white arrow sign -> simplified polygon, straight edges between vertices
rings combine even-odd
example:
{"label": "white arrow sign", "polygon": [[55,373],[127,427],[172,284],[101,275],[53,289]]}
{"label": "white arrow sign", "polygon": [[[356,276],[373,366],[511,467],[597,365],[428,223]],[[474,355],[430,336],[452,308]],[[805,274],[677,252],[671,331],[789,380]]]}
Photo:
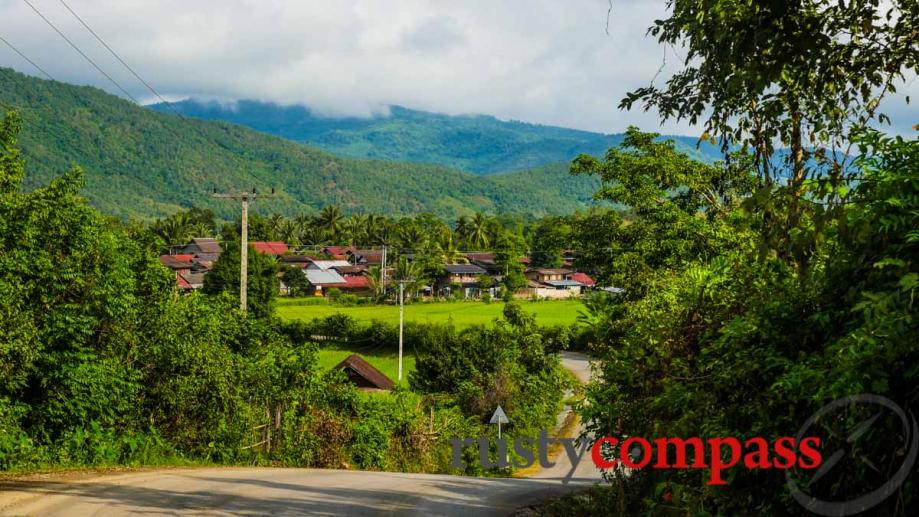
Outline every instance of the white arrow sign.
{"label": "white arrow sign", "polygon": [[509,420],[500,405],[496,409],[490,420],[491,424],[498,424],[498,438],[501,439],[501,424],[509,423]]}

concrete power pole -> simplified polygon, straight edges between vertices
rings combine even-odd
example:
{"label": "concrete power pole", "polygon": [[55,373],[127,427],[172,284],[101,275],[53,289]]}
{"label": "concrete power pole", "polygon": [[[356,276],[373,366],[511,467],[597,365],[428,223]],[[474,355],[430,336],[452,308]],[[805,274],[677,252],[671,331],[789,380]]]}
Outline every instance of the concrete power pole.
{"label": "concrete power pole", "polygon": [[404,304],[404,281],[399,281],[399,302],[400,306],[399,319],[399,344],[398,380],[401,381],[402,377],[403,339]]}
{"label": "concrete power pole", "polygon": [[248,269],[248,204],[250,200],[254,201],[258,198],[273,198],[275,191],[273,187],[270,195],[258,194],[254,187],[251,192],[229,193],[218,193],[215,188],[212,197],[223,199],[229,199],[240,201],[241,205],[241,238],[240,261],[240,310],[245,313],[247,310],[247,291]]}

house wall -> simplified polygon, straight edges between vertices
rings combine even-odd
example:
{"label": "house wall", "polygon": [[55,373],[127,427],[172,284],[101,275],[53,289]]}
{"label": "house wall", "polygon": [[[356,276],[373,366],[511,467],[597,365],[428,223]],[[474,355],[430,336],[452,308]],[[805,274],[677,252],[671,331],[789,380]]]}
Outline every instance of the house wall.
{"label": "house wall", "polygon": [[530,279],[542,283],[548,281],[558,281],[565,280],[565,275],[559,274],[545,274],[532,273],[525,275]]}
{"label": "house wall", "polygon": [[558,299],[567,299],[580,296],[580,287],[571,287],[559,289],[539,287],[537,288],[527,288],[516,291],[514,295],[515,298],[526,299],[535,296],[539,298]]}
{"label": "house wall", "polygon": [[477,275],[455,274],[451,274],[447,276],[447,283],[457,283],[462,284],[475,283],[479,280]]}

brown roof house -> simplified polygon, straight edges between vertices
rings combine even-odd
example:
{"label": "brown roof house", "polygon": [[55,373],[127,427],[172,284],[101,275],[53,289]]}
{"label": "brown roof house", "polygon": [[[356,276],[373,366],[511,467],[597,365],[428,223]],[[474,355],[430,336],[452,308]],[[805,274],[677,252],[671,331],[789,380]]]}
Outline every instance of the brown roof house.
{"label": "brown roof house", "polygon": [[334,367],[334,369],[343,370],[346,374],[351,382],[361,389],[368,390],[391,390],[394,386],[393,381],[365,360],[356,354],[352,354],[344,360]]}
{"label": "brown roof house", "polygon": [[184,247],[183,254],[191,254],[202,260],[214,261],[218,259],[222,251],[220,244],[216,239],[210,238],[193,238],[191,243]]}

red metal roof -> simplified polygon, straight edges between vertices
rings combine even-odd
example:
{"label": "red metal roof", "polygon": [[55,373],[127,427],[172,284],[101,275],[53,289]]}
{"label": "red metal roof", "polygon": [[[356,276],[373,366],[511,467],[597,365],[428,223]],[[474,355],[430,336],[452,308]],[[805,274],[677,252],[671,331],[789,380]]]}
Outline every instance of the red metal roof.
{"label": "red metal roof", "polygon": [[346,276],[344,278],[346,283],[342,286],[339,287],[342,289],[368,289],[370,286],[370,282],[368,277],[364,276]]}
{"label": "red metal roof", "polygon": [[322,249],[323,252],[337,259],[343,259],[347,257],[347,253],[353,250],[353,248],[349,247],[333,246],[329,246]]}
{"label": "red metal roof", "polygon": [[284,242],[278,241],[272,241],[268,242],[264,241],[256,241],[251,243],[256,252],[269,255],[282,255],[288,251],[288,247]]}
{"label": "red metal roof", "polygon": [[172,269],[185,269],[193,267],[194,254],[180,254],[178,255],[161,255],[159,258],[161,264]]}
{"label": "red metal roof", "polygon": [[180,275],[176,275],[176,279],[177,287],[180,289],[186,289],[190,290],[193,289],[192,285],[184,278]]}
{"label": "red metal roof", "polygon": [[584,273],[578,272],[569,275],[569,280],[575,281],[580,283],[586,286],[595,286],[595,281],[591,277]]}

